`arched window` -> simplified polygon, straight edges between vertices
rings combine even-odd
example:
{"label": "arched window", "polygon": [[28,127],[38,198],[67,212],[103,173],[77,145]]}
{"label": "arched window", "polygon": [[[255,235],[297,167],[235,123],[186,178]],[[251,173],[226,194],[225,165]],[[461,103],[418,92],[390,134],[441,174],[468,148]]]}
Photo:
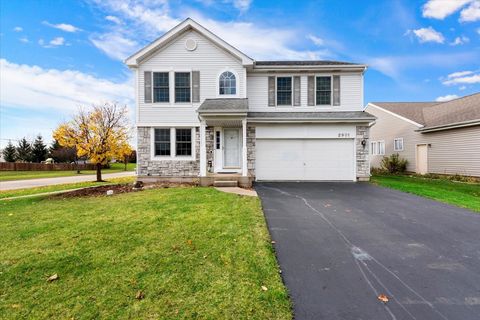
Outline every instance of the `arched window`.
{"label": "arched window", "polygon": [[236,79],[235,75],[231,72],[230,71],[226,71],[221,74],[219,80],[219,94],[222,95],[235,95],[236,93]]}

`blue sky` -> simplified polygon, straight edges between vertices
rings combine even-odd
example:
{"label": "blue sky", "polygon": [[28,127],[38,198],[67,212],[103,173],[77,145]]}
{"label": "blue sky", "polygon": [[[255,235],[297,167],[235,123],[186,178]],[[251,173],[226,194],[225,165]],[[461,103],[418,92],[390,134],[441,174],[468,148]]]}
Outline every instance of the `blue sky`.
{"label": "blue sky", "polygon": [[272,59],[332,59],[367,63],[369,68],[365,76],[365,101],[426,101],[448,99],[480,91],[480,0],[417,0],[311,1],[199,0],[193,1],[143,0],[114,0],[36,1],[21,0],[17,1],[1,1],[0,16],[0,145],[4,146],[9,139],[32,138],[40,132],[47,141],[51,141],[51,131],[62,121],[67,119],[79,106],[111,100],[134,107],[132,75],[121,60],[164,33],[184,19],[190,16],[256,60]]}

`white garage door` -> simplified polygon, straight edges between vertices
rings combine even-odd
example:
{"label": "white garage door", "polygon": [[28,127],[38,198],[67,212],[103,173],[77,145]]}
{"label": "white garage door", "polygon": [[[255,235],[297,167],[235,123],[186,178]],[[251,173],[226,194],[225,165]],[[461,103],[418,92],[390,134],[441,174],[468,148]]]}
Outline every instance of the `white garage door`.
{"label": "white garage door", "polygon": [[339,180],[355,180],[354,171],[354,152],[353,139],[257,139],[256,144],[256,180],[302,180],[311,181],[328,180],[332,181]]}

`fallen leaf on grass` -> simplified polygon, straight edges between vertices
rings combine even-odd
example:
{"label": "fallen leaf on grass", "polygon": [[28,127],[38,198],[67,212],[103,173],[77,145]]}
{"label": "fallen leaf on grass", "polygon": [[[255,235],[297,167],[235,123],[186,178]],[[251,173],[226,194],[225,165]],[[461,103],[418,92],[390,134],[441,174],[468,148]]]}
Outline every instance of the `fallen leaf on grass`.
{"label": "fallen leaf on grass", "polygon": [[139,290],[136,294],[135,298],[138,300],[140,300],[144,299],[145,295],[143,292],[144,291]]}
{"label": "fallen leaf on grass", "polygon": [[48,277],[47,281],[50,282],[52,282],[59,279],[59,278],[58,274],[53,274],[52,276]]}
{"label": "fallen leaf on grass", "polygon": [[265,286],[261,286],[261,288],[263,291],[267,291],[269,289]]}
{"label": "fallen leaf on grass", "polygon": [[192,245],[192,240],[187,240],[187,244],[189,245]]}
{"label": "fallen leaf on grass", "polygon": [[389,301],[389,297],[384,294],[380,294],[378,297],[378,299],[384,303],[387,303]]}

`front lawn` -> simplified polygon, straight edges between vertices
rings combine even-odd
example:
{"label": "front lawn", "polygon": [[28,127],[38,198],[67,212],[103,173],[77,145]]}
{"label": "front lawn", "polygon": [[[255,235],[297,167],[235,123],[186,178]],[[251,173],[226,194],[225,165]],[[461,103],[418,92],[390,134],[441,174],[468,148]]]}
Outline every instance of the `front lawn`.
{"label": "front lawn", "polygon": [[[23,199],[0,202],[0,313],[4,319],[202,319],[291,319],[290,303],[285,288],[282,283],[258,199],[223,193],[211,188],[180,188],[156,189],[122,195],[67,199],[49,199],[45,198]],[[58,273],[59,280],[47,283],[47,277]]]}
{"label": "front lawn", "polygon": [[[79,175],[77,171],[65,170],[67,171],[0,171],[0,181],[24,180],[29,179],[49,178],[70,176],[74,176]],[[123,172],[125,168],[123,163],[112,163],[108,169],[102,169],[102,174]],[[81,170],[80,175],[91,175],[96,174],[96,170]],[[136,164],[134,163],[127,163],[127,171],[134,171]]]}
{"label": "front lawn", "polygon": [[473,183],[457,182],[444,179],[433,179],[416,176],[392,175],[375,175],[370,179],[375,184],[422,196],[450,204],[476,211],[480,212],[480,183]]}

